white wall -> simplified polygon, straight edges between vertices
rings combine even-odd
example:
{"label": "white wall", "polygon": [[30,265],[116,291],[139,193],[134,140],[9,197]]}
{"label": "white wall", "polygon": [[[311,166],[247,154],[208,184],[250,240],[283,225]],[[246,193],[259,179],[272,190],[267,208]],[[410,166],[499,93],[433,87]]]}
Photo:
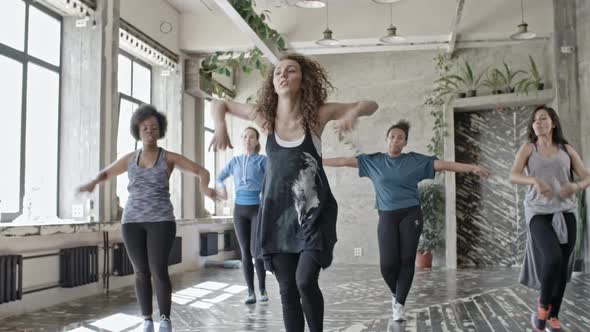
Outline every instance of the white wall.
{"label": "white wall", "polygon": [[[179,13],[169,4],[164,0],[121,0],[120,6],[121,18],[122,18],[173,52],[179,54]],[[163,21],[171,23],[173,28],[171,32],[166,34],[160,31],[160,26]]]}

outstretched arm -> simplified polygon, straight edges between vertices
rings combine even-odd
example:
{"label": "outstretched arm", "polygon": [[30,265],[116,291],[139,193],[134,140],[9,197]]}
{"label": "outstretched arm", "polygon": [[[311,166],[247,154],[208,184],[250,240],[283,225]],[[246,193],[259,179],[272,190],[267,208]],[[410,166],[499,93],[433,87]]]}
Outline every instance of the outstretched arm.
{"label": "outstretched arm", "polygon": [[121,174],[127,171],[128,164],[134,153],[134,151],[122,157],[108,166],[104,169],[100,171],[98,175],[91,181],[78,187],[77,190],[79,192],[92,192],[97,185]]}
{"label": "outstretched arm", "polygon": [[337,167],[349,167],[358,168],[358,161],[356,157],[337,157],[335,158],[323,158],[322,162],[324,166]]}
{"label": "outstretched arm", "polygon": [[376,112],[378,105],[375,101],[359,101],[352,103],[327,103],[320,107],[319,114],[320,129],[322,130],[328,122],[334,120],[338,121],[337,126],[340,132],[345,132],[353,129],[359,116],[369,116]]}
{"label": "outstretched arm", "polygon": [[217,194],[215,190],[208,187],[210,180],[210,173],[203,167],[187,158],[182,155],[176,153],[168,152],[167,154],[168,160],[172,162],[178,169],[186,173],[190,173],[199,177],[200,181],[200,191],[205,195],[213,199],[217,199]]}
{"label": "outstretched arm", "polygon": [[486,169],[479,165],[454,162],[447,161],[441,160],[434,160],[434,167],[435,171],[447,171],[463,173],[472,173],[484,178],[488,177],[490,173]]}

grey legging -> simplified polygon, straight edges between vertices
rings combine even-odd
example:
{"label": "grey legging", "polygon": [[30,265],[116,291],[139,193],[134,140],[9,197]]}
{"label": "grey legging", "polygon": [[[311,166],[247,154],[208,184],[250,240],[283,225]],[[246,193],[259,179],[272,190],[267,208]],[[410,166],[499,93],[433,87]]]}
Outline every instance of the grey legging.
{"label": "grey legging", "polygon": [[122,233],[125,245],[130,259],[133,265],[136,278],[136,293],[141,309],[143,316],[151,316],[153,311],[152,306],[152,290],[151,277],[153,276],[156,293],[160,314],[170,318],[172,288],[170,278],[168,272],[168,261],[170,253],[176,233],[176,224],[172,221],[166,221],[164,222],[152,222],[124,223],[122,226]]}

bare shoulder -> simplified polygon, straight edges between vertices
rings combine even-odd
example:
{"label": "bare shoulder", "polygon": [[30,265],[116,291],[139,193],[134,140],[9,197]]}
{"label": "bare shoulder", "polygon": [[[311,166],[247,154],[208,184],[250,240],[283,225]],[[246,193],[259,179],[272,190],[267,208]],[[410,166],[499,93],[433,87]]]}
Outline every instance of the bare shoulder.
{"label": "bare shoulder", "polygon": [[577,154],[577,151],[569,144],[565,144],[565,148],[567,153],[571,155],[576,154]]}
{"label": "bare shoulder", "polygon": [[528,143],[524,143],[520,148],[518,152],[518,155],[523,155],[527,157],[532,153],[533,149],[533,145],[534,144],[526,142]]}

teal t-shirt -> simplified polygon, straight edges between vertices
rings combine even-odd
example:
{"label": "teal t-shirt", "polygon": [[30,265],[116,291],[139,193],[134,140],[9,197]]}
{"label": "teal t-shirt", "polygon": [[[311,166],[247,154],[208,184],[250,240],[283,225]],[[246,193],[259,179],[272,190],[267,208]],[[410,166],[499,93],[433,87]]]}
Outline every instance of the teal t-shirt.
{"label": "teal t-shirt", "polygon": [[373,183],[376,193],[376,209],[383,211],[392,211],[400,209],[419,205],[418,183],[425,179],[433,179],[435,175],[434,161],[438,159],[434,156],[428,156],[417,153],[412,152],[408,153],[403,153],[397,157],[392,157],[385,153],[363,154],[357,156],[359,172],[359,177],[368,177]]}

